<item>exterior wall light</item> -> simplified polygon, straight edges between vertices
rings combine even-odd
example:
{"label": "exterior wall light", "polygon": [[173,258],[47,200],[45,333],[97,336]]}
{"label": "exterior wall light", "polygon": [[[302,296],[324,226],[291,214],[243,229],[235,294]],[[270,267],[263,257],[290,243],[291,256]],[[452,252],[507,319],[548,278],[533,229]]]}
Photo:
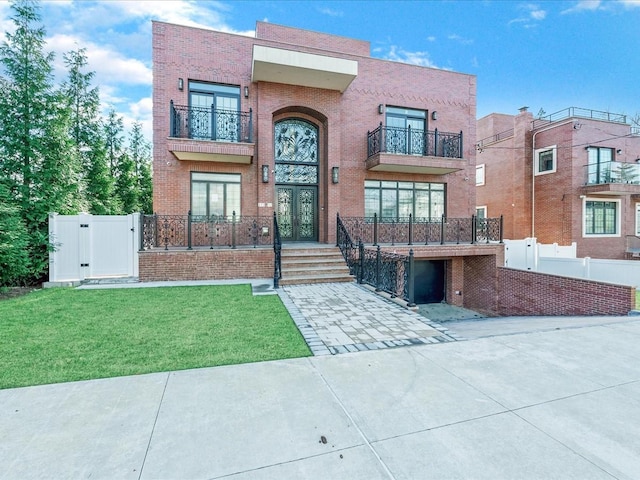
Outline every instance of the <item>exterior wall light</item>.
{"label": "exterior wall light", "polygon": [[269,166],[267,165],[262,165],[262,182],[264,183],[268,183],[269,181]]}
{"label": "exterior wall light", "polygon": [[433,111],[431,115],[432,120],[434,120],[434,121],[438,119],[438,113],[437,111]]}
{"label": "exterior wall light", "polygon": [[384,112],[384,104],[379,104],[378,109],[379,114],[383,114]]}
{"label": "exterior wall light", "polygon": [[244,88],[244,97],[247,98],[249,97],[249,88],[250,87],[246,86]]}
{"label": "exterior wall light", "polygon": [[339,182],[339,167],[332,167],[331,177],[332,179],[332,183],[334,184],[338,184]]}
{"label": "exterior wall light", "polygon": [[178,81],[178,88],[181,92],[182,91],[184,87],[184,83],[183,78],[179,78]]}

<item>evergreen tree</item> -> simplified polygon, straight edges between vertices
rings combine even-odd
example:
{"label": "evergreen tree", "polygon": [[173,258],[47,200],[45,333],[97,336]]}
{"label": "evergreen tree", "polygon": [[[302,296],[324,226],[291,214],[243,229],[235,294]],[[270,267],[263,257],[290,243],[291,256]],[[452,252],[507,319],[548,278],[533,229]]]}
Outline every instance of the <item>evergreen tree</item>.
{"label": "evergreen tree", "polygon": [[139,211],[146,213],[152,213],[152,182],[151,159],[151,145],[144,137],[142,130],[142,124],[136,121],[132,127],[129,143],[129,153],[135,165],[135,172],[136,182],[135,189],[137,190]]}
{"label": "evergreen tree", "polygon": [[122,205],[122,214],[128,214],[140,211],[139,204],[139,197],[137,189],[136,165],[129,153],[125,153],[118,158],[120,159],[116,168],[116,193]]}
{"label": "evergreen tree", "polygon": [[124,149],[124,129],[122,117],[117,116],[115,110],[111,109],[109,112],[104,128],[106,151],[107,159],[112,176],[116,176],[116,168],[119,162],[120,157],[123,153]]}
{"label": "evergreen tree", "polygon": [[48,212],[57,212],[62,214],[75,213],[79,207],[78,172],[73,160],[75,156],[68,136],[70,119],[61,95],[53,89],[53,54],[44,52],[45,32],[40,23],[39,7],[33,0],[20,0],[11,3],[15,32],[6,34],[7,39],[0,47],[0,61],[4,68],[6,82],[3,94],[0,98],[0,124],[2,128],[1,146],[2,157],[1,172],[8,183],[8,189],[24,220],[29,237],[28,251],[31,259],[33,277],[38,278],[46,272],[48,265]]}
{"label": "evergreen tree", "polygon": [[77,157],[82,167],[82,183],[83,194],[87,212],[95,214],[106,214],[115,213],[117,209],[113,198],[114,181],[107,163],[106,148],[102,120],[99,114],[100,104],[98,87],[91,88],[91,82],[94,76],[94,72],[83,73],[87,65],[86,50],[82,48],[64,55],[64,60],[69,72],[68,81],[61,87],[69,103],[71,119],[71,129],[70,134],[73,140]]}
{"label": "evergreen tree", "polygon": [[5,181],[0,181],[0,287],[17,285],[26,282],[30,275],[30,261],[28,253],[29,237],[24,221],[21,216],[19,209],[11,195]]}

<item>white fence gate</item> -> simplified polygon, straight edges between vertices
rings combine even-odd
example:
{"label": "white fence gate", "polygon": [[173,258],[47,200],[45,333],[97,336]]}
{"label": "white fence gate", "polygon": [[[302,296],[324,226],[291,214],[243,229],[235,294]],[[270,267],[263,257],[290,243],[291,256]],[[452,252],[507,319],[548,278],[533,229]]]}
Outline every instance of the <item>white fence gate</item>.
{"label": "white fence gate", "polygon": [[49,240],[55,246],[49,257],[49,282],[74,281],[112,277],[138,277],[138,253],[140,245],[139,224],[141,214],[133,214],[124,216],[83,214],[70,216],[61,216],[52,212],[49,216]]}
{"label": "white fence gate", "polygon": [[505,267],[564,276],[632,286],[640,289],[640,261],[627,260],[594,259],[589,257],[577,258],[575,241],[571,246],[545,245],[537,243],[535,238],[527,238],[523,240],[505,240]]}

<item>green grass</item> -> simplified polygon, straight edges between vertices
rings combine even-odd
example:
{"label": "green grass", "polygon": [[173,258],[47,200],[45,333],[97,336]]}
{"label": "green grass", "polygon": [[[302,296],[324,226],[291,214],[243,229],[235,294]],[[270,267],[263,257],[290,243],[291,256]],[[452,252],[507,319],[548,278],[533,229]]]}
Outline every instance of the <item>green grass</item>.
{"label": "green grass", "polygon": [[250,284],[226,286],[178,287],[84,290],[58,288],[35,291],[22,297],[0,301],[0,388],[6,388],[100,378],[308,356],[310,351],[278,296],[252,296]]}

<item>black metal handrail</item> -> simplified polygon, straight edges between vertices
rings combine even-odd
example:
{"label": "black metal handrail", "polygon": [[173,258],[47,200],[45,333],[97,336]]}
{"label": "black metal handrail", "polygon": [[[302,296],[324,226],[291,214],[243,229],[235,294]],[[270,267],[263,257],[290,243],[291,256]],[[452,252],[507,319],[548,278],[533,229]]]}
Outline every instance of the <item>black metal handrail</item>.
{"label": "black metal handrail", "polygon": [[252,143],[253,136],[252,131],[252,108],[247,112],[242,112],[230,110],[211,108],[176,105],[171,100],[170,105],[170,137],[206,140],[246,143]]}
{"label": "black metal handrail", "polygon": [[414,245],[419,244],[427,245],[434,244],[488,243],[495,242],[502,243],[503,239],[502,217],[496,218],[480,218],[474,215],[470,218],[450,218],[443,216],[435,218],[418,217],[414,218],[411,214],[407,217],[379,217],[375,213],[373,217],[339,217],[340,224],[350,238],[368,244]]}
{"label": "black metal handrail", "polygon": [[234,211],[231,216],[203,215],[192,215],[190,211],[187,215],[144,215],[141,220],[142,228],[142,249],[146,250],[154,248],[179,248],[208,247],[212,249],[222,247],[236,248],[238,246],[264,246],[272,244],[271,216],[238,216]]}
{"label": "black metal handrail", "polygon": [[350,274],[357,274],[356,269],[358,261],[358,251],[353,241],[346,228],[342,222],[339,213],[337,213],[336,223],[337,227],[336,238],[336,245],[340,250],[350,270]]}
{"label": "black metal handrail", "polygon": [[367,133],[368,157],[381,153],[457,158],[463,158],[463,132],[456,133],[422,130],[417,129],[385,126],[381,123],[379,127]]}
{"label": "black metal handrail", "polygon": [[414,258],[413,250],[411,249],[408,256],[382,251],[379,245],[374,249],[366,248],[361,241],[358,245],[357,279],[358,283],[372,285],[377,292],[382,291],[388,293],[393,298],[399,297],[406,301],[408,306],[415,307],[414,281],[415,281]]}
{"label": "black metal handrail", "polygon": [[279,286],[279,281],[282,277],[281,261],[281,257],[282,243],[278,225],[276,212],[274,212],[273,217],[274,240],[273,244],[274,252],[274,289],[277,289]]}

